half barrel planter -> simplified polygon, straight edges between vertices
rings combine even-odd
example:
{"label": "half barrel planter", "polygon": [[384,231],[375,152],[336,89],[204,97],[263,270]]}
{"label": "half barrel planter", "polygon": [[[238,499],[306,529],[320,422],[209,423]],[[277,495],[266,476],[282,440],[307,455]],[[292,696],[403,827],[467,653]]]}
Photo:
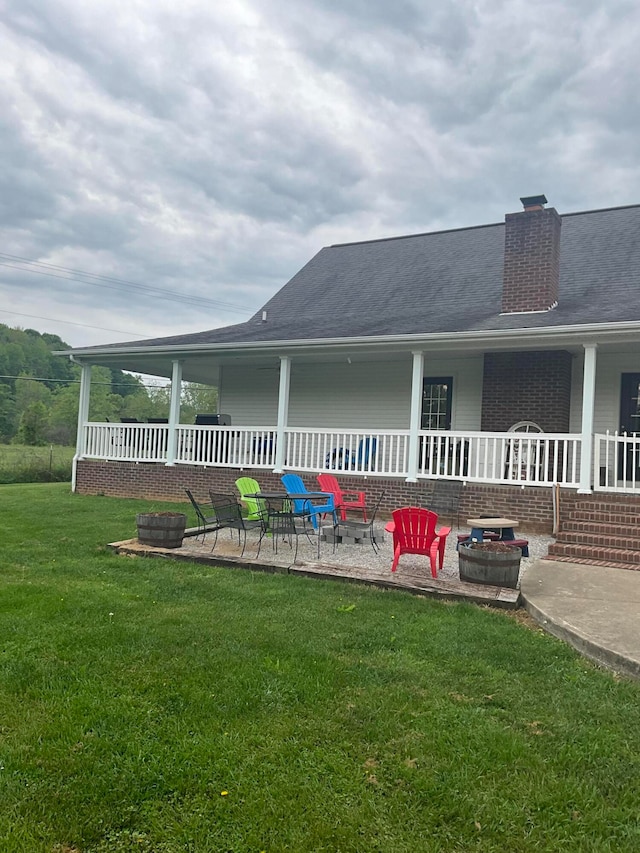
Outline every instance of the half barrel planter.
{"label": "half barrel planter", "polygon": [[474,542],[470,543],[461,543],[458,550],[459,556],[459,573],[461,581],[517,589],[522,553],[521,548],[508,545],[503,542]]}
{"label": "half barrel planter", "polygon": [[136,515],[136,520],[139,544],[163,548],[177,548],[181,547],[186,527],[187,516],[183,513],[173,512],[155,512],[153,513],[140,513]]}

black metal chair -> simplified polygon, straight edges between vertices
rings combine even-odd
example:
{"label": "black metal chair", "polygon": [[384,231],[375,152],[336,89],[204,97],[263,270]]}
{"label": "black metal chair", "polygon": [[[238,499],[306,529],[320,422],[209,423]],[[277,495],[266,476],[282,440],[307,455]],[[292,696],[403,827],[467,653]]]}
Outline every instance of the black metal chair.
{"label": "black metal chair", "polygon": [[334,525],[333,532],[333,551],[342,536],[352,536],[355,538],[369,538],[372,547],[376,555],[379,551],[379,547],[376,539],[376,532],[373,527],[385,494],[382,490],[376,502],[371,508],[367,507],[366,512],[369,520],[365,521],[340,520]]}
{"label": "black metal chair", "polygon": [[236,530],[238,534],[238,546],[242,537],[242,548],[240,556],[242,557],[246,548],[247,532],[255,529],[260,530],[256,558],[260,551],[262,540],[267,531],[267,524],[265,518],[253,519],[248,519],[243,516],[241,506],[233,495],[216,493],[210,490],[210,496],[216,519],[213,531],[216,535],[212,548],[213,552],[217,543],[217,537],[218,531],[223,529]]}
{"label": "black metal chair", "polygon": [[[283,497],[275,499],[266,499],[268,529],[272,536],[273,547],[276,554],[278,553],[278,541],[287,541],[291,548],[295,538],[295,547],[292,564],[296,561],[298,550],[298,540],[300,535],[306,536],[310,544],[314,544],[311,536],[315,532],[312,523],[312,512],[310,502],[308,508],[304,506],[296,511],[293,500]],[[320,536],[318,530],[317,541],[317,558],[320,554]]]}
{"label": "black metal chair", "polygon": [[459,507],[463,486],[463,481],[459,480],[450,480],[443,479],[435,481],[433,491],[430,497],[425,498],[425,502],[427,507],[441,516],[449,518],[452,522],[456,517],[456,525],[459,529],[460,523]]}
{"label": "black metal chair", "polygon": [[206,515],[204,506],[197,501],[190,490],[185,487],[185,491],[189,499],[196,514],[198,529],[196,540],[201,536],[204,543],[206,533],[212,530],[216,524],[217,520],[215,515],[210,516]]}

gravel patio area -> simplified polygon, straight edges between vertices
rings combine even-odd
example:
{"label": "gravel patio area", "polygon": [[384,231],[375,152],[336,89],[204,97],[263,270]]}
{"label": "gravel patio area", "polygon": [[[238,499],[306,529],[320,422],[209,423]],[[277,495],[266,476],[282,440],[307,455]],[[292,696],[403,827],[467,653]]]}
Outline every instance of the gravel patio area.
{"label": "gravel patio area", "polygon": [[[453,528],[447,539],[444,564],[435,581],[431,575],[428,557],[419,555],[402,555],[396,573],[390,573],[393,556],[392,536],[384,532],[384,540],[377,555],[368,541],[358,544],[339,544],[334,548],[330,542],[320,541],[320,557],[317,556],[317,540],[314,535],[311,542],[303,535],[299,536],[297,557],[294,564],[294,548],[285,541],[279,541],[276,554],[273,541],[270,537],[264,538],[257,557],[258,534],[254,531],[248,532],[246,548],[242,558],[236,532],[220,531],[214,549],[215,534],[208,533],[204,541],[193,536],[185,537],[182,548],[167,556],[224,563],[227,559],[231,564],[266,568],[270,567],[275,571],[357,580],[389,587],[399,587],[425,592],[482,600],[502,597],[517,600],[517,591],[488,587],[460,582],[456,546],[458,533],[468,533],[468,527]],[[550,543],[554,541],[552,536],[519,532],[520,536],[529,540],[530,557],[521,559],[520,581],[533,562],[547,554]]]}
{"label": "gravel patio area", "polygon": [[[367,568],[390,572],[393,557],[392,536],[384,532],[384,542],[380,545],[379,554],[375,553],[369,542],[358,544],[337,544],[334,550],[332,543],[321,541],[319,562],[347,568]],[[241,549],[237,547],[237,534],[222,530],[213,549],[215,534],[208,533],[204,542],[192,536],[186,537],[180,550],[200,556],[239,556]],[[447,539],[443,569],[437,576],[442,579],[458,579],[458,554],[456,548],[458,534],[469,533],[468,527],[453,528]],[[271,537],[263,539],[260,551],[261,560],[273,560],[275,564],[286,566],[292,565],[295,543],[292,548],[287,541],[279,541],[277,555]],[[521,560],[521,576],[532,562],[546,555],[550,544],[555,540],[552,536],[541,534],[528,534],[518,531],[522,537],[528,539],[530,556]],[[316,536],[310,541],[302,534],[299,538],[296,564],[301,565],[318,562]],[[402,555],[396,573],[406,570],[430,572],[428,558],[414,555]],[[255,558],[257,550],[258,532],[250,531],[247,535],[247,542],[244,557]]]}

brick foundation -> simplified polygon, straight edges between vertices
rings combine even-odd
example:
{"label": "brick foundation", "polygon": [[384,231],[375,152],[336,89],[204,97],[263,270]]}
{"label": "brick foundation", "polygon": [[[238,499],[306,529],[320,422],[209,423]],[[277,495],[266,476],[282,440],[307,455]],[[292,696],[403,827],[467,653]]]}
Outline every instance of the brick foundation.
{"label": "brick foundation", "polygon": [[[186,501],[185,487],[190,488],[196,497],[206,498],[209,489],[236,494],[235,481],[240,476],[253,476],[265,490],[278,490],[282,488],[279,476],[263,469],[206,468],[198,466],[168,466],[152,463],[131,463],[82,460],[77,464],[76,489],[80,494],[101,494],[114,497],[128,497],[182,502]],[[463,490],[460,505],[460,521],[463,526],[468,517],[489,512],[518,519],[520,531],[550,532],[553,524],[552,511],[552,493],[550,488],[467,484]],[[421,503],[427,505],[433,481],[407,483],[403,480],[374,477],[354,477],[337,477],[343,488],[358,489],[376,495],[384,488],[386,495],[381,511],[386,515],[399,506]],[[303,479],[310,490],[318,490],[316,477],[304,474]]]}

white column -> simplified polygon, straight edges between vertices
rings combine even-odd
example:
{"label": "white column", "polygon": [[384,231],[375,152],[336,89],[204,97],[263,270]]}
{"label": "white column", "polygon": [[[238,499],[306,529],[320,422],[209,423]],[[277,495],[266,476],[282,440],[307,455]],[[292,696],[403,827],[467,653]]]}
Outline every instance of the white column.
{"label": "white column", "polygon": [[176,453],[177,449],[177,428],[180,422],[180,410],[182,378],[182,368],[183,362],[175,359],[172,363],[172,369],[171,392],[169,413],[168,434],[166,465],[171,466],[175,464]]}
{"label": "white column", "polygon": [[581,453],[580,472],[580,485],[577,493],[587,494],[592,492],[592,472],[595,392],[596,368],[596,358],[597,344],[584,344],[583,392],[582,397]]}
{"label": "white column", "polygon": [[81,373],[76,442],[76,451],[73,458],[72,469],[72,491],[75,492],[76,488],[76,475],[77,461],[83,458],[85,447],[85,426],[89,418],[90,391],[91,381],[91,364],[81,364]]}
{"label": "white column", "polygon": [[413,361],[411,395],[409,447],[408,460],[408,475],[405,482],[417,482],[417,478],[419,451],[419,433],[421,425],[424,367],[424,353],[420,351],[412,351]]}
{"label": "white column", "polygon": [[290,385],[291,360],[289,356],[280,356],[280,363],[278,407],[276,442],[276,448],[274,473],[280,474],[284,472],[285,454],[286,428],[288,424],[288,416]]}

